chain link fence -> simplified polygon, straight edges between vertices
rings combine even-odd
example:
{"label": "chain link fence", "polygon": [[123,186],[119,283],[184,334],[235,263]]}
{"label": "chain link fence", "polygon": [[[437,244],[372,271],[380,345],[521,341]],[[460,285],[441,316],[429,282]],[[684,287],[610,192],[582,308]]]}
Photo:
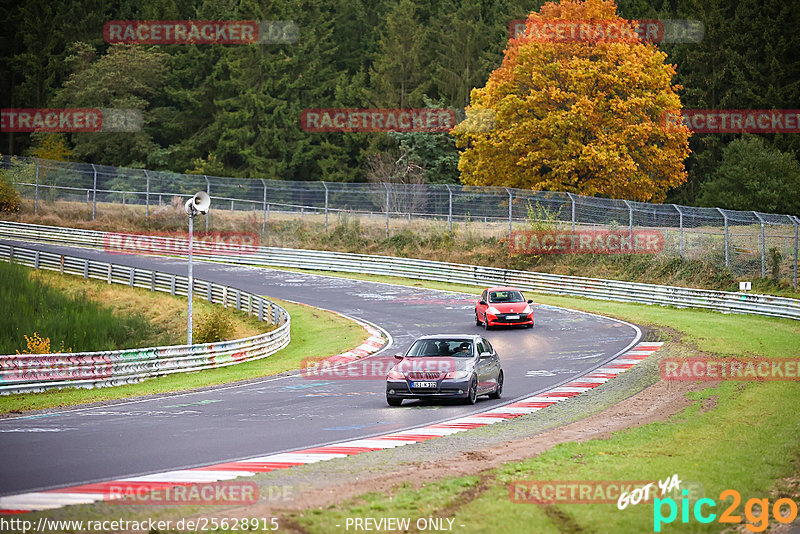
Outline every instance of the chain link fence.
{"label": "chain link fence", "polygon": [[41,201],[79,201],[91,205],[92,219],[97,216],[98,204],[143,205],[147,216],[151,207],[171,203],[175,196],[183,200],[200,189],[211,195],[213,209],[205,224],[219,210],[246,211],[260,217],[263,230],[271,214],[295,217],[313,216],[328,231],[332,218],[342,214],[365,216],[384,226],[387,235],[404,224],[418,225],[423,221],[437,221],[453,233],[455,224],[481,229],[486,235],[510,236],[512,231],[544,227],[558,229],[592,228],[622,230],[657,229],[663,232],[664,246],[660,253],[672,257],[704,260],[714,265],[727,266],[735,275],[770,277],[788,280],[797,288],[799,217],[795,216],[598,198],[559,192],[539,192],[509,188],[430,184],[365,183],[340,183],[218,177],[45,160],[32,158],[1,156],[0,165],[24,197],[33,199],[36,212]]}

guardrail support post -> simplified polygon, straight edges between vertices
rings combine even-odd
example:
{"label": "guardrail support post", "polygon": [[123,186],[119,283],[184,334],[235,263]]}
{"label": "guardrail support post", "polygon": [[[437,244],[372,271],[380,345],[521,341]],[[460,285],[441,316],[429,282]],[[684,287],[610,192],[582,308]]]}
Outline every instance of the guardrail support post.
{"label": "guardrail support post", "polygon": [[267,186],[265,181],[262,177],[260,180],[262,184],[263,188],[262,214],[262,233],[265,233],[266,222],[267,208]]}
{"label": "guardrail support post", "polygon": [[93,203],[92,210],[92,220],[95,220],[96,214],[96,205],[97,183],[97,172],[95,164],[91,164],[93,171],[93,193],[92,198],[93,196],[92,203]]}
{"label": "guardrail support post", "polygon": [[259,298],[258,303],[258,320],[263,323],[263,299]]}
{"label": "guardrail support post", "polygon": [[[205,223],[205,230],[208,231],[209,229],[210,210],[206,213],[205,218],[206,218]],[[210,182],[205,174],[203,176],[206,182],[207,187],[206,188],[206,192],[210,197]]]}
{"label": "guardrail support post", "polygon": [[754,215],[757,217],[760,222],[761,228],[760,238],[761,242],[761,277],[764,278],[766,277],[766,261],[765,254],[766,250],[765,245],[765,223],[763,219],[758,212],[753,211]]}
{"label": "guardrail support post", "polygon": [[388,185],[385,183],[383,183],[384,187],[386,191],[386,236],[388,239],[389,235],[389,213],[390,193]]}
{"label": "guardrail support post", "polygon": [[35,171],[35,214],[38,214],[39,186],[39,177],[40,169],[39,165],[38,158],[34,158],[36,170]]}
{"label": "guardrail support post", "polygon": [[328,233],[328,226],[329,204],[329,192],[327,184],[323,181],[321,181],[325,191],[325,195],[324,199],[325,203],[325,232]]}
{"label": "guardrail support post", "polygon": [[88,279],[89,264],[89,260],[88,259],[84,259],[84,266],[83,275],[84,279]]}
{"label": "guardrail support post", "polygon": [[725,261],[725,266],[729,268],[729,237],[728,218],[721,208],[715,208],[723,216],[724,222],[724,239]]}
{"label": "guardrail support post", "polygon": [[571,203],[571,229],[574,234],[576,222],[576,203],[573,194],[568,192],[567,194],[570,199]]}
{"label": "guardrail support post", "polygon": [[39,268],[40,255],[40,251],[38,250],[37,249],[35,253],[34,264],[34,269],[38,270]]}
{"label": "guardrail support post", "polygon": [[150,212],[149,207],[150,209],[150,202],[149,204],[150,196],[150,180],[148,172],[145,168],[144,171],[146,178],[146,217],[149,218]]}
{"label": "guardrail support post", "polygon": [[134,285],[135,272],[135,268],[131,267],[129,273],[129,287],[133,287]]}
{"label": "guardrail support post", "polygon": [[633,209],[628,200],[624,200],[625,205],[628,207],[629,211],[629,238],[632,245],[633,242]]}
{"label": "guardrail support post", "polygon": [[175,274],[171,275],[170,284],[170,294],[174,296],[175,294],[176,283],[176,279]]}
{"label": "guardrail support post", "polygon": [[506,192],[507,192],[509,197],[508,214],[508,227],[509,229],[508,234],[509,244],[511,240],[512,228],[513,204],[513,198],[512,193],[508,187],[505,187]]}
{"label": "guardrail support post", "polygon": [[64,255],[61,255],[60,257],[59,270],[60,274],[64,275],[64,264],[65,260]]}
{"label": "guardrail support post", "polygon": [[673,207],[678,211],[679,215],[679,230],[680,234],[679,253],[680,257],[683,258],[684,242],[683,212],[678,205],[673,204]]}
{"label": "guardrail support post", "polygon": [[207,282],[206,289],[206,297],[208,302],[213,303],[212,288],[212,286],[211,282]]}
{"label": "guardrail support post", "polygon": [[449,232],[452,236],[453,232],[452,207],[453,194],[450,185],[445,184],[446,189],[447,188],[449,196],[448,210],[448,214]]}
{"label": "guardrail support post", "polygon": [[108,264],[107,273],[107,283],[110,284],[112,283],[112,270],[113,268],[111,263]]}

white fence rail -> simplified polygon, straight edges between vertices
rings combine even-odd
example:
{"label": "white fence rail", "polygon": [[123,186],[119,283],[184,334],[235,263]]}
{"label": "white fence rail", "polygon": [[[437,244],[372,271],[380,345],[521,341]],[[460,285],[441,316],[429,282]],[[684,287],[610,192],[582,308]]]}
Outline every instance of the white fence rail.
{"label": "white fence rail", "polygon": [[[214,343],[94,352],[72,353],[0,355],[0,394],[21,393],[68,387],[94,387],[132,383],[148,377],[227,366],[267,357],[286,346],[290,341],[290,316],[282,307],[260,296],[232,287],[195,279],[193,288],[196,296],[203,296],[210,302],[234,307],[278,327],[270,332],[242,339]],[[0,243],[0,260],[106,281],[178,295],[187,295],[188,277],[59,254]]]}
{"label": "white fence rail", "polygon": [[[551,294],[579,296],[598,299],[708,309],[725,313],[739,313],[780,317],[800,320],[800,300],[782,297],[687,288],[511,270],[426,260],[323,251],[261,247],[256,254],[236,255],[214,255],[206,259],[246,265],[260,265],[395,276],[418,279],[481,286],[500,284],[517,286],[521,288]],[[0,222],[0,238],[14,239],[102,248],[104,244],[104,232],[16,223]]]}

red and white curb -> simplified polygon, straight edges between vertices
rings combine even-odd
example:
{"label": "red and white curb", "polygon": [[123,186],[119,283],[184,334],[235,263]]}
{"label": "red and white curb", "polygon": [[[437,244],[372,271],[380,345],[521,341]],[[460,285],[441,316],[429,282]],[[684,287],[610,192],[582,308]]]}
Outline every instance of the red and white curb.
{"label": "red and white curb", "polygon": [[[52,509],[68,505],[83,504],[141,494],[176,486],[223,481],[270,471],[345,457],[365,452],[392,448],[437,438],[488,425],[529,414],[590,390],[614,378],[648,357],[664,344],[659,342],[641,342],[602,367],[562,385],[503,406],[472,415],[413,429],[323,446],[189,469],[185,469],[51,490],[0,497],[0,514],[13,514]],[[377,351],[385,340],[384,334],[369,325],[365,325],[371,335],[369,340],[357,348],[332,358],[342,358],[334,361],[347,362],[359,358],[361,350]],[[377,345],[380,336],[381,345]]]}

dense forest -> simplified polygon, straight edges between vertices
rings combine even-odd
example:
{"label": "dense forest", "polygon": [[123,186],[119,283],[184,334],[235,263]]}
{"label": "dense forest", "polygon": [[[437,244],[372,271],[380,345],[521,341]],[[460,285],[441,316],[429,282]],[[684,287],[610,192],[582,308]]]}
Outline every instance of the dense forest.
{"label": "dense forest", "polygon": [[[136,133],[2,134],[1,153],[61,157],[78,161],[215,175],[296,180],[363,181],[374,177],[382,155],[401,154],[423,171],[423,181],[458,184],[458,153],[453,137],[446,133],[323,133],[302,131],[299,117],[306,108],[342,108],[451,107],[462,110],[470,103],[470,90],[483,86],[502,60],[510,22],[542,7],[542,0],[213,0],[28,0],[22,2],[4,1],[0,9],[5,26],[2,38],[0,89],[2,108],[73,107],[112,107],[140,109],[145,126]],[[681,101],[684,108],[745,109],[800,109],[800,3],[794,0],[618,0],[618,14],[629,19],[691,19],[703,22],[705,33],[701,43],[663,43],[658,45],[676,67]],[[694,134],[689,141],[688,181],[668,193],[667,202],[800,213],[800,136],[789,134]],[[291,20],[299,27],[299,38],[293,43],[248,45],[108,45],[102,31],[108,20]]]}

